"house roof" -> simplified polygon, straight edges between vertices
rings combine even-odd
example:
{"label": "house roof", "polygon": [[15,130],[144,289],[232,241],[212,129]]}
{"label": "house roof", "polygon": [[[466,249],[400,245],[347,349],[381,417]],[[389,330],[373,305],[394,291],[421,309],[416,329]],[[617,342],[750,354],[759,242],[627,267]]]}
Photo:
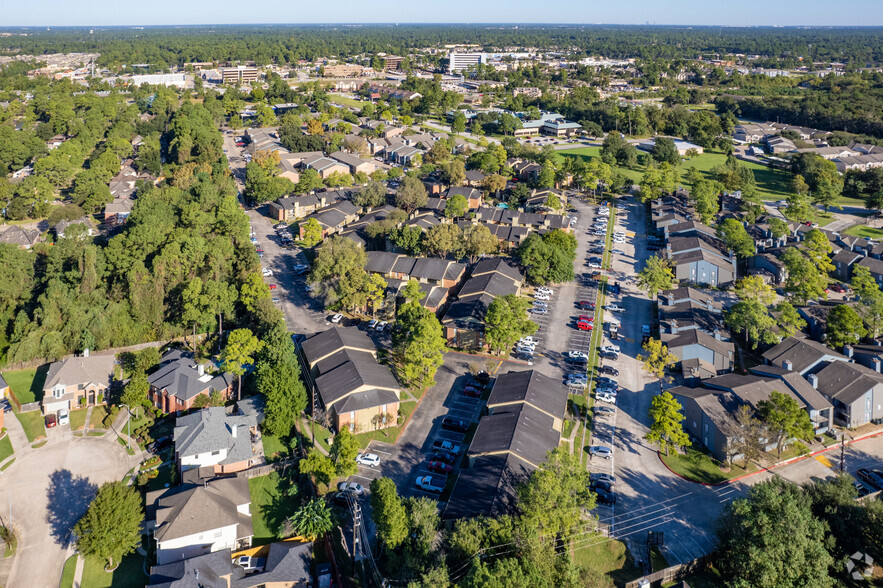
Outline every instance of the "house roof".
{"label": "house roof", "polygon": [[253,588],[259,586],[271,586],[277,583],[286,585],[290,583],[295,586],[309,586],[312,582],[312,564],[313,542],[302,542],[285,541],[271,544],[263,572],[246,575],[234,581],[231,588]]}
{"label": "house roof", "polygon": [[712,350],[717,353],[729,356],[734,352],[734,346],[732,342],[727,342],[721,341],[710,335],[698,329],[690,329],[673,335],[667,334],[662,334],[663,343],[670,349],[697,344]]}
{"label": "house roof", "polygon": [[334,406],[335,410],[340,414],[375,407],[381,407],[385,405],[393,405],[399,402],[399,397],[398,393],[390,390],[380,389],[373,389],[349,394]]}
{"label": "house roof", "polygon": [[818,381],[818,390],[825,395],[848,405],[853,403],[883,381],[883,377],[878,373],[858,364],[850,363],[843,361],[834,361],[817,373]]}
{"label": "house roof", "polygon": [[4,378],[3,377],[1,373],[0,375],[0,389],[4,389],[8,387],[8,385]]}
{"label": "house roof", "polygon": [[683,263],[691,263],[697,261],[705,261],[725,270],[733,271],[734,267],[731,261],[721,258],[719,255],[711,253],[704,248],[699,250],[689,251],[684,253],[674,254],[671,257],[672,263],[677,266]]}
{"label": "house roof", "polygon": [[466,298],[484,293],[490,294],[495,297],[504,296],[508,294],[516,294],[518,290],[517,285],[509,278],[502,274],[495,272],[481,275],[471,278],[465,282],[458,295],[461,300]]}
{"label": "house roof", "polygon": [[498,516],[514,512],[516,507],[516,489],[519,484],[528,479],[535,467],[510,454],[501,455],[481,456],[475,458],[471,467],[461,470],[442,516],[447,519],[453,519],[480,516]]}
{"label": "house roof", "polygon": [[381,251],[368,251],[365,270],[369,272],[387,274],[391,272],[396,262],[402,255],[397,253]]}
{"label": "house roof", "polygon": [[735,394],[740,400],[757,410],[760,402],[769,400],[771,393],[775,391],[788,395],[798,403],[802,409],[806,403],[798,396],[781,380],[753,375],[747,375],[731,373],[704,380],[702,384],[707,387],[728,390]]}
{"label": "house roof", "polygon": [[227,390],[233,385],[233,375],[229,373],[223,373],[216,375],[207,374],[199,375],[198,366],[192,358],[192,354],[184,353],[175,350],[165,354],[161,360],[159,369],[148,376],[148,382],[159,390],[163,390],[183,402],[187,401],[202,393]]}
{"label": "house roof", "polygon": [[30,247],[39,240],[40,234],[40,230],[26,230],[16,225],[12,225],[7,227],[0,232],[0,243],[6,243],[16,245],[22,247]]}
{"label": "house roof", "polygon": [[416,259],[415,263],[410,275],[418,279],[424,279],[438,281],[445,279],[450,275],[461,276],[465,271],[466,265],[439,258],[433,258],[421,257]]}
{"label": "house roof", "polygon": [[223,576],[231,576],[234,572],[231,550],[225,549],[162,565],[152,565],[148,588],[228,588],[227,580]]}
{"label": "house roof", "polygon": [[689,300],[668,306],[659,304],[658,313],[660,323],[669,331],[693,327],[698,328],[708,333],[712,333],[716,330],[724,331],[723,315],[704,306]]}
{"label": "house roof", "polygon": [[372,353],[376,352],[376,348],[372,340],[363,332],[355,328],[333,327],[327,330],[314,334],[302,343],[302,350],[307,361],[311,366],[317,361],[334,353],[344,348],[364,350]]}
{"label": "house roof", "polygon": [[156,524],[154,535],[158,541],[168,541],[237,524],[237,539],[253,536],[251,518],[239,512],[238,507],[249,504],[250,498],[247,479],[238,477],[212,479],[202,484],[187,484],[147,494],[147,503],[155,506]]}
{"label": "house roof", "polygon": [[726,250],[723,242],[716,238],[697,231],[687,236],[683,236],[671,237],[668,242],[670,250],[673,255],[701,248],[703,250],[727,260],[729,260],[729,254]]}
{"label": "house roof", "polygon": [[494,272],[500,273],[508,277],[512,280],[518,282],[522,282],[524,278],[522,274],[515,268],[500,257],[493,257],[483,259],[476,264],[472,271],[472,276],[477,276],[485,273]]}
{"label": "house roof", "polygon": [[481,418],[467,454],[473,456],[503,453],[510,453],[532,465],[539,465],[545,461],[547,452],[557,447],[560,439],[560,432],[553,428],[554,422],[552,417],[528,404],[521,404],[516,407],[505,407],[499,412],[495,412]]}
{"label": "house roof", "polygon": [[883,260],[879,260],[874,258],[868,257],[864,257],[856,263],[859,265],[865,267],[872,273],[879,275],[883,275]]}
{"label": "house roof", "polygon": [[793,337],[789,337],[763,354],[763,358],[771,364],[781,367],[786,360],[791,362],[791,370],[802,373],[819,362],[827,358],[845,361],[846,357],[828,348],[820,343],[807,339],[800,339]]}
{"label": "house roof", "polygon": [[362,356],[353,361],[345,362],[316,378],[315,382],[323,402],[327,408],[356,391],[365,391],[360,388],[378,388],[393,391],[397,391],[401,388],[388,367],[380,364],[372,357],[370,361]]}
{"label": "house roof", "polygon": [[557,381],[534,370],[512,371],[499,375],[496,379],[487,402],[488,407],[518,403],[526,403],[554,417],[561,418],[565,416],[568,393],[567,389]]}
{"label": "house roof", "polygon": [[226,449],[228,454],[220,464],[230,464],[249,460],[253,456],[250,429],[257,426],[257,415],[227,415],[225,407],[208,407],[177,418],[173,435],[177,455],[181,457],[214,452]]}
{"label": "house roof", "polygon": [[483,328],[483,323],[487,310],[494,298],[491,294],[482,294],[478,296],[473,296],[465,300],[461,299],[453,302],[449,307],[442,320],[442,324],[448,324],[458,328]]}
{"label": "house roof", "polygon": [[691,300],[697,303],[704,304],[714,299],[711,296],[697,289],[690,287],[679,287],[674,289],[664,290],[659,293],[659,298],[664,298],[670,302],[677,303],[687,300]]}
{"label": "house roof", "polygon": [[113,378],[115,362],[114,355],[92,355],[87,357],[83,356],[69,358],[50,364],[43,387],[44,390],[51,390],[57,383],[65,386],[90,383],[109,387]]}

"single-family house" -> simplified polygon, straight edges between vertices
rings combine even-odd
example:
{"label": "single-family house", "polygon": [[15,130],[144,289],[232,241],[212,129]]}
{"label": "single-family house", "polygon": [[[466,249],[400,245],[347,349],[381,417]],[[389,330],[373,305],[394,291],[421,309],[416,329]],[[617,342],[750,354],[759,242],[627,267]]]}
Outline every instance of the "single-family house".
{"label": "single-family house", "polygon": [[36,229],[25,229],[17,225],[10,225],[0,230],[0,243],[11,244],[23,249],[29,249],[39,241],[41,237],[41,232]]}
{"label": "single-family house", "polygon": [[189,410],[200,396],[210,397],[213,393],[220,394],[224,400],[229,399],[233,386],[233,375],[228,373],[206,373],[205,365],[194,360],[192,353],[178,350],[171,350],[162,356],[158,369],[148,375],[149,390],[148,395],[152,405],[167,413]]}
{"label": "single-family house", "polygon": [[115,368],[115,359],[113,355],[89,355],[87,351],[81,356],[64,359],[50,364],[44,383],[42,404],[43,414],[52,414],[61,409],[70,410],[79,406],[101,404],[105,402],[113,380]]}
{"label": "single-family house", "polygon": [[225,407],[208,407],[177,418],[173,435],[177,465],[180,472],[198,468],[211,468],[215,474],[230,474],[247,469],[257,456],[260,443],[257,434],[257,419],[255,415],[227,415]]}

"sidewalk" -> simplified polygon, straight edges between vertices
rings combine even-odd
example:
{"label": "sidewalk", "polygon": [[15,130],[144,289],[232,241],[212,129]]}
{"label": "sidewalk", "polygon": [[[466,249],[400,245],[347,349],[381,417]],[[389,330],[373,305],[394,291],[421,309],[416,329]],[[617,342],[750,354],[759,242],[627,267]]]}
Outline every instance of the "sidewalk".
{"label": "sidewalk", "polygon": [[85,561],[82,556],[78,555],[77,560],[72,587],[73,588],[81,588],[82,579],[84,568]]}

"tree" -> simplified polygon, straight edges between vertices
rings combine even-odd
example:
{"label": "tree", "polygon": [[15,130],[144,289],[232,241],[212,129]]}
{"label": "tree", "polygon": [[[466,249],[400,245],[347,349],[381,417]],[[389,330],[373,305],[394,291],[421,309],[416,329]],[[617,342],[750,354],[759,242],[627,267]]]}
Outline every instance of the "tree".
{"label": "tree", "polygon": [[833,583],[827,572],[834,562],[826,547],[827,526],[812,515],[808,499],[797,486],[778,477],[774,477],[750,488],[747,497],[734,500],[729,505],[718,526],[718,557],[716,565],[730,588],[829,588]]}
{"label": "tree", "polygon": [[810,202],[809,198],[806,194],[802,194],[793,192],[786,197],[787,205],[784,213],[790,218],[795,219],[800,222],[805,222],[812,221],[815,217],[815,211]]}
{"label": "tree", "polygon": [[423,390],[435,384],[434,377],[438,368],[443,364],[446,342],[442,327],[435,314],[420,306],[418,302],[413,301],[401,306],[397,315],[398,323],[398,331],[394,333],[393,344],[394,357],[400,378],[413,389]]}
{"label": "tree", "polygon": [[756,349],[759,343],[767,344],[776,343],[781,339],[775,331],[776,321],[769,313],[766,307],[759,301],[755,299],[742,300],[731,307],[726,316],[725,321],[728,327],[734,331],[743,333],[747,342],[751,340],[751,348]]}
{"label": "tree", "polygon": [[237,400],[241,399],[242,385],[242,377],[245,373],[245,366],[254,364],[254,354],[261,350],[262,344],[248,328],[235,329],[229,334],[226,345],[221,356],[222,365],[224,369],[237,376],[238,381],[237,392]]}
{"label": "tree", "polygon": [[458,193],[447,199],[446,206],[444,211],[445,217],[450,219],[457,218],[461,218],[465,216],[469,209],[469,205],[468,201],[464,195]]}
{"label": "tree", "polygon": [[75,525],[73,531],[78,551],[84,555],[106,560],[108,568],[116,568],[123,556],[135,551],[141,544],[141,526],[144,516],[141,497],[133,486],[126,486],[122,481],[104,483],[98,490],[86,513]]}
{"label": "tree", "polygon": [[782,254],[781,259],[787,271],[787,277],[785,285],[785,290],[791,293],[799,303],[804,304],[809,300],[826,297],[825,291],[828,279],[826,275],[818,271],[814,264],[798,248],[788,247]]}
{"label": "tree", "polygon": [[455,114],[451,124],[451,128],[454,133],[463,133],[466,128],[466,119],[465,114],[461,111],[455,112]]}
{"label": "tree", "polygon": [[396,192],[395,200],[396,206],[403,209],[409,213],[426,205],[427,199],[427,192],[422,182],[418,178],[410,177],[404,178]]}
{"label": "tree", "polygon": [[499,248],[499,241],[490,231],[488,227],[482,224],[475,224],[467,227],[463,232],[463,249],[466,256],[468,256],[470,263],[474,263],[481,257],[494,253]]}
{"label": "tree", "polygon": [[672,165],[677,165],[681,163],[681,158],[677,148],[673,140],[666,137],[659,137],[655,139],[651,154],[654,160],[661,163],[666,162]]}
{"label": "tree", "polygon": [[265,399],[264,420],[262,424],[263,429],[272,435],[282,438],[288,437],[300,416],[307,406],[307,393],[300,376],[300,370],[291,339],[284,326],[275,338],[272,333],[267,339],[267,344],[262,352],[257,364],[256,374],[257,390]]}
{"label": "tree", "polygon": [[329,485],[336,475],[336,469],[335,465],[327,455],[322,454],[319,450],[314,448],[308,453],[306,458],[300,460],[298,467],[301,474],[308,475],[312,475],[317,484]]}
{"label": "tree", "polygon": [[645,436],[645,440],[659,446],[668,457],[670,448],[677,448],[689,445],[689,438],[682,426],[682,422],[685,418],[681,411],[682,407],[670,393],[666,391],[653,397],[649,411],[651,422],[649,431]]}
{"label": "tree", "polygon": [[826,331],[826,344],[833,349],[840,349],[846,345],[853,345],[859,342],[867,333],[861,318],[854,308],[846,304],[836,306],[828,313]]}
{"label": "tree", "polygon": [[754,255],[756,250],[754,240],[749,236],[741,222],[731,218],[726,218],[718,225],[717,232],[718,237],[722,240],[729,250],[733,251],[738,257],[744,259]]}
{"label": "tree", "polygon": [[506,188],[507,181],[505,177],[497,173],[493,173],[486,176],[481,183],[482,188],[489,194],[494,193],[492,194],[498,195],[500,191]]}
{"label": "tree", "polygon": [[545,235],[531,234],[525,239],[516,251],[516,256],[525,268],[528,280],[535,284],[560,283],[568,282],[574,278],[573,265],[575,253],[571,253],[570,246],[572,241],[560,239],[556,234],[558,230],[554,230]]}
{"label": "tree", "polygon": [[799,331],[806,326],[806,322],[799,314],[793,305],[786,301],[782,301],[776,307],[775,314],[779,327],[780,334],[784,337],[789,337],[793,336]]}
{"label": "tree", "polygon": [[655,299],[656,295],[659,291],[672,288],[675,282],[675,277],[669,260],[661,255],[655,255],[646,259],[644,268],[638,273],[638,284],[641,289],[646,292],[648,296]]}
{"label": "tree", "polygon": [[815,266],[820,273],[827,274],[835,269],[829,257],[832,252],[832,246],[826,235],[817,229],[811,229],[805,236],[803,243],[803,250],[805,254]]}
{"label": "tree", "polygon": [[295,190],[299,193],[306,193],[318,190],[324,187],[324,182],[319,174],[317,170],[311,168],[303,171],[300,175],[298,183],[296,185]]}
{"label": "tree", "polygon": [[696,211],[700,216],[703,223],[710,225],[714,220],[720,209],[720,205],[719,194],[723,191],[723,186],[719,183],[715,181],[702,179],[698,179],[693,185],[690,196],[694,203],[694,207]]}
{"label": "tree", "polygon": [[856,295],[862,300],[868,300],[880,296],[881,292],[879,287],[876,281],[867,268],[861,265],[854,265],[851,286]]}
{"label": "tree", "polygon": [[537,329],[537,324],[531,321],[527,312],[530,307],[530,303],[526,298],[511,294],[495,298],[488,307],[485,318],[485,338],[488,345],[491,349],[498,353],[510,348],[522,337],[535,333]]}
{"label": "tree", "polygon": [[120,405],[126,405],[132,410],[137,418],[138,412],[138,408],[144,406],[148,401],[148,394],[150,387],[147,377],[144,371],[139,370],[132,375],[129,381],[125,386],[124,391],[120,398]]}
{"label": "tree", "polygon": [[373,519],[377,527],[377,534],[380,540],[389,548],[396,549],[407,539],[409,530],[408,519],[402,500],[398,494],[394,483],[390,478],[382,477],[372,480],[370,487],[370,502],[372,510]]}
{"label": "tree", "polygon": [[669,352],[667,346],[662,343],[661,340],[650,338],[642,347],[646,355],[638,355],[637,359],[644,363],[644,369],[649,373],[654,375],[658,378],[663,378],[666,369],[678,362],[678,358]]}
{"label": "tree", "polygon": [[775,217],[770,217],[767,222],[771,233],[773,237],[778,240],[784,238],[789,234],[790,230],[787,223],[783,220]]}
{"label": "tree", "polygon": [[[462,186],[466,180],[466,175],[465,164],[462,159],[458,158],[442,163],[440,168],[447,182],[452,186]],[[435,146],[441,146],[445,149],[445,153],[450,157],[450,151],[443,147],[442,143],[438,142]]]}
{"label": "tree", "polygon": [[324,536],[334,528],[331,511],[326,500],[319,498],[312,498],[285,521],[280,538],[296,536],[302,537],[309,541],[314,541]]}
{"label": "tree", "polygon": [[756,276],[748,276],[738,281],[735,288],[735,293],[740,300],[758,301],[764,306],[768,306],[774,303],[776,299],[776,294],[772,287],[765,282],[762,277]]}
{"label": "tree", "polygon": [[803,410],[794,398],[775,390],[771,392],[769,400],[758,402],[758,408],[761,420],[776,443],[778,457],[781,457],[781,451],[788,439],[810,439],[813,435],[813,427],[807,412]]}
{"label": "tree", "polygon": [[422,558],[427,556],[437,536],[440,519],[437,501],[426,497],[410,497],[404,500],[404,504],[407,515],[410,534],[409,549]]}
{"label": "tree", "polygon": [[355,436],[351,433],[348,427],[343,427],[334,437],[330,451],[330,457],[335,467],[335,470],[338,477],[347,477],[357,472],[357,465],[355,460],[360,450],[360,446],[358,441]]}
{"label": "tree", "polygon": [[432,227],[427,231],[423,240],[423,247],[426,252],[446,258],[449,253],[454,252],[455,257],[459,257],[458,253],[462,247],[462,232],[458,225],[451,223],[440,223]]}
{"label": "tree", "polygon": [[386,187],[379,182],[371,180],[368,184],[355,194],[353,200],[356,205],[367,208],[372,208],[380,206],[386,203]]}
{"label": "tree", "polygon": [[724,426],[723,433],[727,440],[726,447],[726,453],[730,462],[737,456],[741,455],[744,461],[746,469],[749,461],[759,459],[764,453],[764,440],[766,433],[762,424],[754,416],[754,411],[749,404],[741,404],[737,410],[731,416],[728,412]]}
{"label": "tree", "polygon": [[589,482],[587,470],[580,465],[578,456],[560,448],[548,452],[546,461],[531,473],[530,477],[517,488],[518,504],[522,514],[522,521],[531,531],[532,535],[551,537],[570,531],[582,523],[581,516],[583,509],[592,509],[595,505],[595,495],[588,488]]}

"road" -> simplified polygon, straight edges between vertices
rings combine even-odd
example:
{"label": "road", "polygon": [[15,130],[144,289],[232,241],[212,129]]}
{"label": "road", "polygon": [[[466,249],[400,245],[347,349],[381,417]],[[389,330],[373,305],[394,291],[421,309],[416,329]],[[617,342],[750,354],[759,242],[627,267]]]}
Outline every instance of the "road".
{"label": "road", "polygon": [[[58,586],[64,562],[68,555],[69,536],[74,524],[85,512],[98,487],[108,481],[121,480],[128,470],[139,463],[141,456],[128,456],[112,432],[103,437],[73,437],[69,425],[47,430],[48,443],[39,449],[33,449],[26,444],[16,444],[15,449],[15,462],[0,475],[0,500],[3,523],[10,519],[22,530],[16,555],[3,566],[9,565],[7,586],[24,586],[45,587]],[[10,415],[6,422],[6,427],[22,429],[18,420]],[[25,433],[21,432],[12,439],[23,437]]]}

